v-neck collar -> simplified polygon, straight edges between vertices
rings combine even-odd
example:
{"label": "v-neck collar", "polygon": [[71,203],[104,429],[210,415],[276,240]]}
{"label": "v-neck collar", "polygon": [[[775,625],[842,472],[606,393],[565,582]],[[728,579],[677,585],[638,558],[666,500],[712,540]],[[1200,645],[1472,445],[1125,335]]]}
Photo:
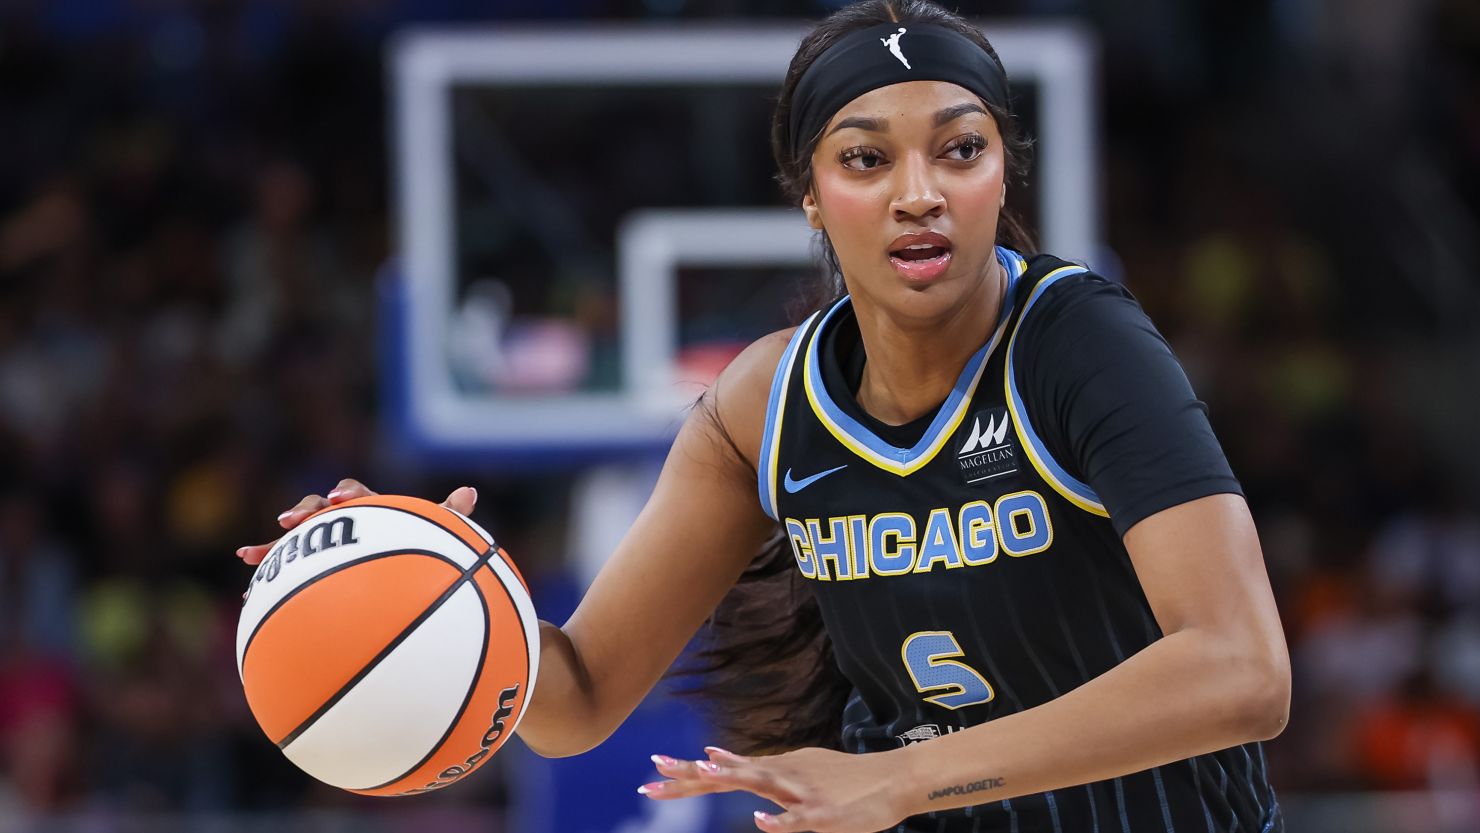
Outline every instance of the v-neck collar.
{"label": "v-neck collar", "polygon": [[998,245],[994,250],[1009,279],[997,325],[990,339],[967,362],[946,400],[941,405],[922,438],[911,448],[897,447],[887,442],[836,404],[823,379],[819,352],[823,334],[837,318],[840,311],[851,304],[851,298],[845,295],[829,308],[809,339],[804,360],[804,385],[807,398],[818,419],[840,443],[875,466],[901,476],[909,475],[929,463],[956,429],[964,417],[988,360],[1001,340],[1013,310],[1014,287],[1028,266],[1022,255]]}

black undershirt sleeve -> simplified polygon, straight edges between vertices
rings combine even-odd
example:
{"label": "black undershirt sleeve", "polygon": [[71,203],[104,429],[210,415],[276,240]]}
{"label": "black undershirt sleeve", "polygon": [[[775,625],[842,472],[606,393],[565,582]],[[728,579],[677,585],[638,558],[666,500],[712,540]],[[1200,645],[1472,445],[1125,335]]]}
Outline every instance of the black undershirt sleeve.
{"label": "black undershirt sleeve", "polygon": [[1018,388],[1031,423],[1058,464],[1093,489],[1103,503],[1118,534],[1122,535],[1136,523],[1166,508],[1209,495],[1242,492],[1208,423],[1206,405],[1197,399],[1179,362],[1133,296],[1124,288],[1092,274],[1067,277],[1045,290],[1021,323],[1014,357]]}

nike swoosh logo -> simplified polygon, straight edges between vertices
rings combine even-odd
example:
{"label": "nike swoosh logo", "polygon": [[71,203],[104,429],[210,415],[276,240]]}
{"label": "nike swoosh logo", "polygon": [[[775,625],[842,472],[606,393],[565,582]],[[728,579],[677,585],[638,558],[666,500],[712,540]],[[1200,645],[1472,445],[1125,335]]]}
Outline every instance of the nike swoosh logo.
{"label": "nike swoosh logo", "polygon": [[794,494],[806,488],[817,481],[829,475],[846,468],[846,464],[829,469],[799,480],[793,479],[789,468],[784,475],[783,484],[785,491],[789,494]]}

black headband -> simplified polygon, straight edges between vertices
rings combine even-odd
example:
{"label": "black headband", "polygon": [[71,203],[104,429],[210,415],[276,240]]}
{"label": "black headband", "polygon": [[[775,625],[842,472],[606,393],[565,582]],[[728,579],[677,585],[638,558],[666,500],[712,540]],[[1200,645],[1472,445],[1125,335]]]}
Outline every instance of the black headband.
{"label": "black headband", "polygon": [[803,74],[794,91],[789,120],[788,147],[793,160],[802,144],[819,132],[838,111],[855,98],[883,86],[917,80],[949,81],[968,89],[990,104],[1008,111],[1008,85],[1004,69],[980,45],[955,30],[931,24],[909,23],[886,23],[851,33],[828,48]]}

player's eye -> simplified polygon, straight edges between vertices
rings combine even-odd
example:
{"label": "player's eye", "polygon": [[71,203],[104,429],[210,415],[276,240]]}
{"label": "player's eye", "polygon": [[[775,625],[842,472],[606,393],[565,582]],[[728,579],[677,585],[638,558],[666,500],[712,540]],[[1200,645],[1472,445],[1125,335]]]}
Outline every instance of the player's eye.
{"label": "player's eye", "polygon": [[[884,157],[875,149],[864,146],[858,146],[842,151],[839,155],[839,162],[849,169],[861,171],[874,169],[885,162]],[[858,160],[857,164],[853,164],[853,160]]]}
{"label": "player's eye", "polygon": [[954,161],[973,161],[985,152],[986,144],[986,139],[979,134],[972,133],[961,137],[951,142],[944,154]]}

